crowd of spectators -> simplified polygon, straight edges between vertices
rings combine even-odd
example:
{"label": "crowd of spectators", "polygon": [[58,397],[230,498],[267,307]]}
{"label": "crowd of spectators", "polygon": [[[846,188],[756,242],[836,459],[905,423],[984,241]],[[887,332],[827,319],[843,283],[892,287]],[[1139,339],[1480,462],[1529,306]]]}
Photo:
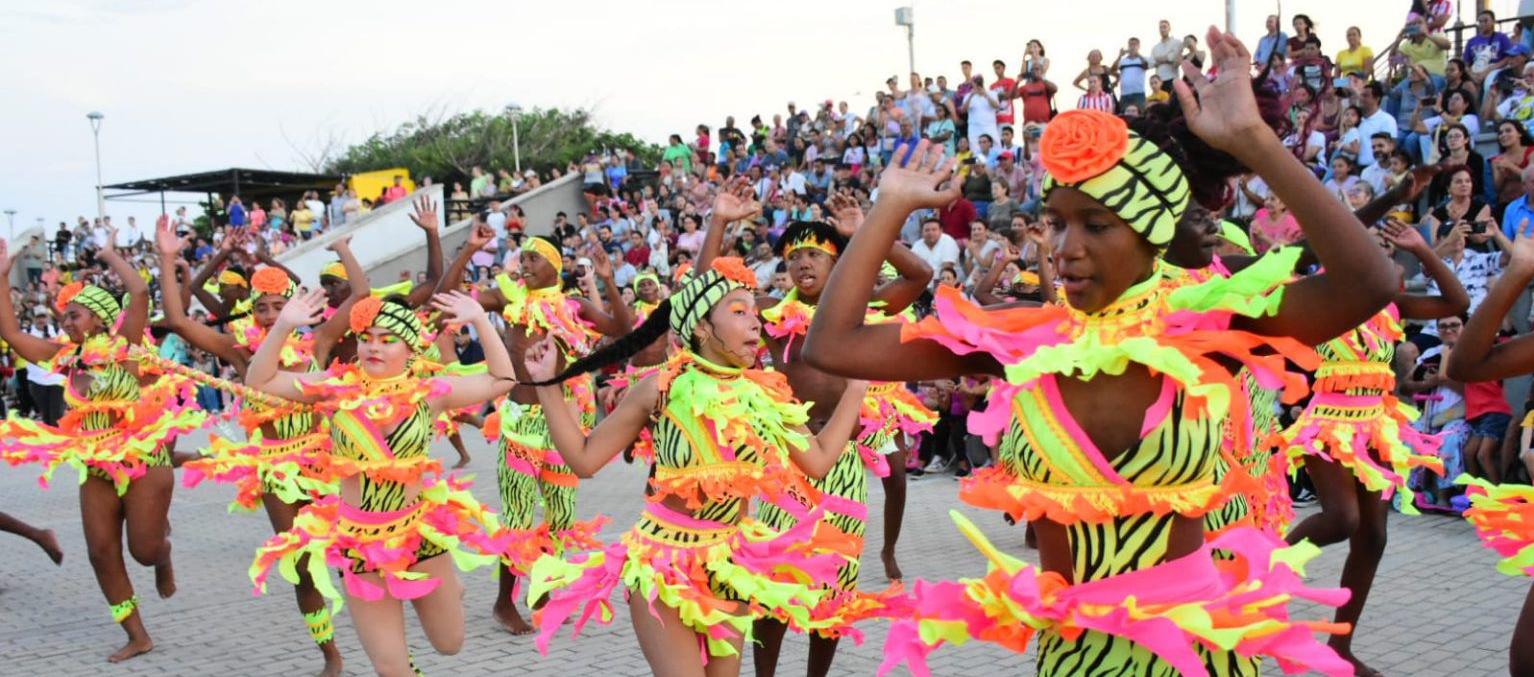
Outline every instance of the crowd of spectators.
{"label": "crowd of spectators", "polygon": [[[956,162],[962,197],[947,208],[913,213],[901,232],[903,241],[935,271],[932,286],[947,285],[984,304],[1052,297],[1038,264],[1048,253],[1038,142],[1065,95],[1076,105],[1133,118],[1170,103],[1172,86],[1188,66],[1207,75],[1212,67],[1196,35],[1178,34],[1163,20],[1147,42],[1135,37],[1089,52],[1084,64],[1054,64],[1043,41],[1028,39],[1019,60],[960,61],[956,73],[891,76],[866,108],[833,98],[788,104],[783,112],[695,125],[690,134],[670,134],[658,165],[644,166],[628,151],[603,151],[545,174],[478,167],[451,183],[449,215],[482,221],[496,236],[473,256],[470,277],[480,285],[517,267],[521,245],[534,233],[549,233],[563,249],[568,287],[595,296],[593,269],[602,268],[628,299],[638,275],[649,271],[668,282],[687,269],[702,247],[709,207],[721,186],[733,179],[748,182],[763,210],[757,218],[729,225],[725,247],[755,271],[763,288],[780,297],[793,285],[773,244],[792,220],[827,220],[827,199],[846,194],[866,207],[877,197],[879,173],[901,146],[925,139],[943,145]],[[1448,0],[1404,3],[1397,34],[1366,37],[1356,26],[1346,29],[1346,45],[1323,46],[1310,15],[1268,16],[1264,34],[1251,37],[1254,81],[1281,105],[1284,144],[1339,200],[1357,207],[1385,194],[1420,168],[1438,168],[1418,201],[1396,205],[1388,218],[1414,225],[1468,287],[1475,308],[1501,269],[1517,224],[1534,216],[1534,141],[1525,125],[1534,117],[1534,26],[1499,24],[1492,12],[1480,12],[1458,51],[1449,29],[1454,9]],[[1459,384],[1444,379],[1438,368],[1454,337],[1454,326],[1416,326],[1398,352],[1403,397],[1427,406],[1423,427],[1449,433],[1443,452],[1450,467],[1462,467],[1461,450],[1507,434],[1508,399],[1500,384]],[[363,200],[339,185],[327,204],[313,194],[294,204],[229,201],[227,225],[259,232],[263,256],[347,222],[395,195]],[[991,456],[965,428],[965,414],[985,400],[986,383],[966,380],[916,386],[942,417],[938,432],[926,436],[912,470],[962,474]],[[91,257],[113,225],[82,220],[72,229],[62,224],[52,243],[35,242],[21,254],[29,285],[19,290],[41,331],[47,331],[46,295],[68,274],[103,275]],[[1248,241],[1256,253],[1295,242],[1302,234],[1293,216],[1256,176],[1231,182],[1232,205],[1214,217],[1231,224],[1230,252]],[[581,177],[587,209],[533,225],[514,198],[571,172]],[[147,232],[131,222],[116,228],[119,248],[135,251],[147,277],[158,275],[145,244]],[[1496,477],[1528,473],[1516,454],[1501,454]],[[221,247],[221,231],[197,241],[192,265]],[[1528,296],[1508,321],[1508,332],[1528,332]],[[1438,507],[1453,507],[1449,490],[1427,486]],[[1408,285],[1429,284],[1411,269]]]}

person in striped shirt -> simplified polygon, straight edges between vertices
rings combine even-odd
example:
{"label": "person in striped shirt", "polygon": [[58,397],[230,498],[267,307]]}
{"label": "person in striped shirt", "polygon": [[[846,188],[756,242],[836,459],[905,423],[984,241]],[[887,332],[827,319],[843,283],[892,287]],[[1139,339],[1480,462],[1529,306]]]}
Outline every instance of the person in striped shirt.
{"label": "person in striped shirt", "polygon": [[1101,75],[1092,74],[1088,78],[1088,91],[1080,97],[1077,104],[1077,109],[1102,111],[1110,114],[1116,112],[1116,107],[1113,95],[1104,89]]}

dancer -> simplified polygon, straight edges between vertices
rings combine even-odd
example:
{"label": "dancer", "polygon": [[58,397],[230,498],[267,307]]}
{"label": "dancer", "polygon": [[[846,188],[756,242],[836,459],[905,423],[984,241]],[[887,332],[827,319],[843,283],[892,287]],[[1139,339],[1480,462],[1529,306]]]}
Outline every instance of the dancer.
{"label": "dancer", "polygon": [[[739,674],[741,643],[750,638],[754,614],[770,613],[794,620],[796,627],[838,627],[838,619],[812,616],[850,552],[848,538],[816,533],[814,516],[781,533],[747,517],[747,500],[760,497],[788,504],[794,491],[819,498],[802,476],[824,477],[838,461],[852,433],[865,388],[853,381],[817,435],[807,431],[808,405],[795,402],[782,375],[754,368],[762,329],[754,303],[755,275],[734,258],[717,258],[660,305],[641,328],[557,373],[558,347],[548,338],[528,352],[527,373],[534,379],[558,453],[579,476],[589,477],[651,427],[656,444],[654,490],[638,523],[616,545],[564,559],[544,556],[532,566],[530,598],[549,597],[535,618],[542,630],[538,642],[542,650],[565,621],[575,615],[575,634],[595,612],[603,623],[612,619],[610,596],[618,586],[625,588],[639,644],[655,675],[725,677]],[[685,342],[660,372],[632,386],[614,412],[587,435],[563,400],[559,382],[621,361],[668,330]]]}
{"label": "dancer", "polygon": [[1304,412],[1280,437],[1280,449],[1293,468],[1304,465],[1319,495],[1322,510],[1295,525],[1285,538],[1291,544],[1307,540],[1321,547],[1348,540],[1349,552],[1340,581],[1353,595],[1336,613],[1336,622],[1353,625],[1355,632],[1330,638],[1330,645],[1362,675],[1379,674],[1352,654],[1352,641],[1386,544],[1386,525],[1391,493],[1401,491],[1401,512],[1416,515],[1407,481],[1412,468],[1426,467],[1442,475],[1442,462],[1434,456],[1438,441],[1415,431],[1410,424],[1418,415],[1410,406],[1395,399],[1394,344],[1404,339],[1400,319],[1435,319],[1464,313],[1470,298],[1452,271],[1413,228],[1391,219],[1380,232],[1388,243],[1415,256],[1443,293],[1429,296],[1398,292],[1392,304],[1355,329],[1316,348],[1324,361],[1314,375],[1312,399]]}
{"label": "dancer", "polygon": [[38,364],[50,363],[56,372],[66,375],[66,401],[70,410],[56,427],[14,417],[0,424],[0,455],[13,465],[33,461],[44,465],[44,484],[59,466],[67,464],[79,471],[81,517],[93,570],[115,620],[129,636],[126,644],[108,657],[110,663],[120,662],[152,650],[153,643],[139,612],[139,603],[122,556],[125,525],[129,552],[139,564],[154,567],[157,593],[167,599],[176,592],[169,536],[168,513],[174,482],[167,441],[201,426],[206,415],[187,406],[182,379],[147,373],[130,354],[130,347],[144,345],[149,303],[149,286],[114,247],[115,232],[110,232],[98,254],[127,289],[126,308],[106,289],[76,282],[62,288],[55,302],[67,340],[61,343],[38,338],[21,330],[11,300],[9,275],[13,262],[4,241],[0,239],[0,336],[22,358]]}
{"label": "dancer", "polygon": [[[819,299],[850,234],[859,227],[864,217],[855,199],[838,194],[827,201],[836,224],[795,221],[777,241],[777,253],[784,260],[794,286],[782,300],[758,297],[768,349],[775,368],[784,373],[795,396],[811,404],[809,430],[818,431],[842,397],[845,380],[807,365],[799,356]],[[840,571],[835,588],[838,594],[857,589],[867,507],[867,470],[882,478],[892,478],[892,466],[885,457],[895,451],[894,436],[930,430],[937,417],[898,382],[870,385],[860,416],[861,429],[828,476],[811,483],[817,491],[840,500],[826,511],[828,526],[851,537],[857,546],[854,557]],[[902,244],[890,247],[888,258],[898,277],[875,290],[870,312],[878,322],[900,321],[898,315],[919,297],[931,280],[932,268]],[[720,250],[724,231],[730,223],[743,220],[760,210],[749,182],[738,180],[725,187],[716,198],[710,227],[698,264],[705,267]],[[753,659],[758,677],[774,676],[786,626],[772,617],[757,621]],[[811,635],[807,675],[821,677],[829,673],[839,641],[835,635]],[[898,535],[904,507],[904,460],[899,458],[900,475],[887,483],[886,532]],[[758,518],[769,527],[783,532],[798,522],[793,513],[770,503],[762,505]],[[887,575],[894,580],[901,576],[894,557],[894,539],[886,539],[882,553]]]}
{"label": "dancer", "polygon": [[[1455,349],[1448,355],[1445,367],[1448,377],[1459,382],[1482,382],[1515,377],[1534,372],[1534,337],[1525,334],[1499,344],[1497,333],[1504,319],[1534,278],[1534,234],[1527,219],[1519,223],[1508,266],[1465,325]],[[1504,557],[1496,569],[1504,574],[1534,576],[1534,487],[1514,484],[1495,484],[1463,474],[1454,481],[1465,485],[1472,506],[1464,514],[1487,546]],[[1515,676],[1534,674],[1534,587],[1530,588],[1513,632],[1509,650],[1509,674]]]}
{"label": "dancer", "polygon": [[[553,449],[543,408],[532,387],[517,387],[501,403],[496,412],[486,418],[484,430],[488,439],[498,439],[502,457],[496,467],[505,527],[518,535],[519,555],[510,556],[499,572],[499,590],[493,610],[494,619],[514,635],[528,635],[534,630],[521,615],[514,602],[517,577],[525,573],[517,562],[530,562],[538,552],[556,552],[569,546],[592,546],[599,522],[574,520],[577,479]],[[495,287],[477,296],[484,309],[503,313],[516,369],[520,369],[527,342],[535,333],[555,336],[565,365],[588,353],[596,336],[622,336],[633,326],[612,274],[610,261],[600,247],[591,253],[596,274],[606,286],[606,305],[614,311],[610,316],[594,300],[567,296],[560,290],[562,259],[559,248],[546,239],[535,237],[524,239],[517,278],[504,274],[495,278]],[[459,286],[473,254],[496,237],[488,225],[476,224],[467,244],[446,272],[446,289]],[[566,384],[565,406],[577,407],[586,430],[596,423],[594,380],[588,376]],[[540,500],[545,511],[542,524],[535,523],[535,511]]]}
{"label": "dancer", "polygon": [[[1065,112],[1049,124],[1041,145],[1057,269],[1065,292],[1065,306],[987,312],[941,289],[934,317],[907,328],[863,323],[870,280],[909,212],[946,205],[959,194],[941,152],[923,143],[901,155],[881,176],[878,201],[835,271],[803,353],[810,364],[847,376],[914,381],[985,372],[998,378],[989,409],[972,417],[972,429],[1001,442],[999,467],[979,471],[961,485],[962,500],[1036,523],[1042,573],[998,551],[955,512],[954,518],[990,561],[987,578],[913,587],[917,611],[892,628],[884,669],[905,661],[925,675],[925,655],[943,640],[984,639],[1020,652],[1039,630],[1038,668],[1041,675],[1074,675],[1101,668],[1129,674],[1256,674],[1259,656],[1273,656],[1287,667],[1350,675],[1351,667],[1311,637],[1311,631],[1346,632],[1335,624],[1289,621],[1285,602],[1296,596],[1336,606],[1346,591],[1305,589],[1293,567],[1318,551],[1312,546],[1289,546],[1254,528],[1233,528],[1206,544],[1202,517],[1236,489],[1213,481],[1229,402],[1240,395],[1233,373],[1243,364],[1272,386],[1300,390],[1304,382],[1284,372],[1283,359],[1355,326],[1383,306],[1394,292],[1391,267],[1367,232],[1283,147],[1259,111],[1247,66],[1251,58],[1240,41],[1211,27],[1208,42],[1219,62],[1217,80],[1186,69],[1193,86],[1177,83],[1178,105],[1158,107],[1131,132],[1120,118],[1092,111]],[[1296,211],[1327,273],[1288,283],[1297,252],[1284,252],[1227,279],[1195,283],[1157,260],[1191,197],[1212,208],[1226,198],[1225,180],[1249,165]],[[1122,608],[1124,594],[1137,594],[1137,606]],[[1147,412],[1143,421],[1122,416],[1125,411]],[[1182,612],[1201,608],[1198,623]],[[1216,563],[1213,550],[1229,552]]]}
{"label": "dancer", "polygon": [[[658,373],[671,353],[671,342],[668,333],[641,349],[627,360],[621,374],[609,379],[606,393],[603,397],[605,410],[610,412],[627,388],[653,374]],[[632,286],[636,295],[632,311],[635,330],[642,325],[655,311],[663,300],[660,279],[652,272],[643,272],[635,277]],[[649,461],[653,460],[653,442],[648,429],[641,431],[640,437],[632,449],[625,452],[625,459],[631,461],[635,457]]]}
{"label": "dancer", "polygon": [[[264,341],[247,366],[246,379],[251,388],[310,407],[330,422],[330,462],[341,491],[300,509],[290,530],[277,535],[260,548],[250,573],[259,590],[274,568],[292,581],[301,562],[324,596],[339,601],[343,597],[332,588],[325,568],[341,568],[345,602],[351,605],[359,638],[378,675],[411,675],[413,667],[405,639],[402,600],[410,600],[434,649],[449,656],[460,650],[463,639],[462,588],[451,565],[466,569],[497,562],[510,543],[492,513],[472,498],[467,480],[442,475],[440,464],[428,457],[433,419],[440,413],[488,401],[511,390],[514,373],[506,349],[495,341],[486,344],[487,375],[422,378],[411,371],[422,350],[422,322],[400,297],[368,298],[354,304],[346,317],[358,344],[358,363],[336,365],[324,372],[281,371],[283,345],[275,341]],[[316,291],[288,300],[271,329],[271,335],[284,336],[319,321],[324,311],[324,292]],[[486,314],[470,296],[457,292],[435,296],[432,303],[450,325],[470,324],[484,336],[495,333]]]}
{"label": "dancer", "polygon": [[[213,435],[205,457],[185,463],[183,482],[193,488],[204,478],[236,484],[237,492],[234,507],[251,510],[261,503],[276,534],[291,530],[295,516],[312,498],[334,493],[335,486],[323,472],[329,432],[308,408],[271,409],[256,401],[245,401],[240,419],[250,442],[241,445]],[[253,356],[268,339],[282,345],[278,356],[283,370],[314,371],[314,337],[301,337],[297,332],[275,335],[270,332],[282,310],[297,292],[299,282],[277,267],[258,268],[250,279],[250,315],[229,322],[227,334],[192,320],[184,310],[182,290],[174,274],[161,277],[166,326],[191,344],[229,364],[243,381]],[[329,609],[306,568],[300,567],[294,595],[311,637],[321,651],[324,660],[323,677],[342,675],[342,658],[333,641],[333,625]],[[155,239],[161,270],[173,270],[187,244],[167,221],[157,225]],[[329,246],[356,267],[348,247],[349,237],[343,237]]]}
{"label": "dancer", "polygon": [[31,541],[42,549],[56,565],[61,565],[64,558],[64,553],[58,543],[54,531],[50,529],[40,529],[29,524],[4,512],[0,512],[0,531],[16,534]]}

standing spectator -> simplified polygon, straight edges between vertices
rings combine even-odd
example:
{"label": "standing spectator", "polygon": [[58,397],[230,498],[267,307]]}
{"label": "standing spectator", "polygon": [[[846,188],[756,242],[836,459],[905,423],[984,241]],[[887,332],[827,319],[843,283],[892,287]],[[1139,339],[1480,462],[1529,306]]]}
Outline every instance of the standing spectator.
{"label": "standing spectator", "polygon": [[[1025,124],[1044,124],[1051,120],[1054,113],[1053,98],[1057,91],[1057,87],[1034,70],[1028,70],[1023,73],[1023,81],[1018,90]],[[1037,61],[1033,68],[1038,69]]]}
{"label": "standing spectator", "polygon": [[1292,20],[1292,25],[1296,34],[1288,39],[1288,57],[1292,60],[1298,59],[1303,56],[1319,54],[1321,46],[1321,41],[1314,33],[1315,24],[1307,14],[1295,14]]}
{"label": "standing spectator", "polygon": [[1077,109],[1093,110],[1111,113],[1115,112],[1116,107],[1111,93],[1103,89],[1103,76],[1097,75],[1089,75],[1088,80],[1087,91],[1078,100]]}
{"label": "standing spectator", "polygon": [[[615,195],[622,189],[627,179],[628,173],[627,167],[620,156],[614,154],[606,170],[606,176],[611,189]],[[704,153],[706,156],[706,149]]]}
{"label": "standing spectator", "polygon": [[1026,44],[1021,73],[1034,73],[1038,78],[1043,79],[1049,70],[1050,62],[1046,55],[1046,50],[1040,41],[1036,39],[1030,39]]}
{"label": "standing spectator", "polygon": [[487,197],[495,194],[495,187],[493,181],[493,177],[485,173],[480,166],[476,165],[471,167],[471,174],[470,193],[473,198]]}
{"label": "standing spectator", "polygon": [[983,76],[977,75],[971,80],[973,87],[960,108],[968,119],[968,131],[967,136],[970,148],[978,148],[980,135],[989,135],[993,140],[999,137],[998,126],[998,112],[1001,105],[993,89],[985,88]]}
{"label": "standing spectator", "polygon": [[[384,203],[391,203],[405,198],[407,194],[407,190],[403,184],[403,175],[394,175],[392,178],[392,185],[387,188],[384,195]],[[339,225],[332,219],[331,226]],[[318,200],[317,191],[314,195],[316,203]]]}
{"label": "standing spectator", "polygon": [[1173,37],[1169,21],[1163,19],[1157,24],[1161,40],[1152,49],[1151,58],[1156,74],[1161,80],[1163,87],[1170,88],[1170,83],[1174,81],[1180,77],[1180,63],[1183,52],[1183,42]]}
{"label": "standing spectator", "polygon": [[[1000,59],[993,61],[993,71],[996,78],[990,86],[990,90],[994,95],[997,102],[995,119],[997,124],[1013,124],[1015,120],[1011,101],[1016,97],[1016,81],[1006,76],[1005,63]],[[999,136],[993,133],[993,139]]]}
{"label": "standing spectator", "polygon": [[957,153],[957,130],[956,126],[949,116],[947,107],[937,107],[935,111],[936,118],[926,126],[925,136],[933,142],[942,143],[946,149],[945,154],[951,157]]}
{"label": "standing spectator", "polygon": [[[305,193],[304,201],[313,218],[314,229],[318,231],[323,229],[327,226],[324,222],[326,211],[325,205],[319,198],[318,191],[311,190]],[[397,187],[401,177],[395,177]],[[393,189],[387,189],[383,192],[386,192]]]}
{"label": "standing spectator", "polygon": [[1495,13],[1488,9],[1477,13],[1476,35],[1466,42],[1461,58],[1469,65],[1470,78],[1477,83],[1482,83],[1490,72],[1504,66],[1513,46],[1510,38],[1496,30]]}
{"label": "standing spectator", "polygon": [[1368,80],[1373,74],[1374,51],[1362,43],[1361,29],[1356,26],[1350,26],[1346,32],[1346,37],[1348,49],[1339,51],[1334,62],[1340,75],[1361,74]]}
{"label": "standing spectator", "polygon": [[1120,106],[1126,108],[1132,105],[1143,111],[1146,104],[1145,91],[1145,77],[1150,63],[1139,53],[1140,43],[1138,38],[1130,37],[1126,47],[1121,49],[1111,68],[1111,75],[1119,80],[1120,92]]}
{"label": "standing spectator", "polygon": [[259,231],[265,227],[268,219],[268,215],[259,201],[253,201],[249,214],[250,227],[254,230]]}
{"label": "standing spectator", "polygon": [[[55,372],[47,366],[29,362],[25,369],[25,387],[26,391],[24,401],[34,409],[45,424],[56,426],[65,413],[65,403],[64,392],[66,380],[65,374]],[[40,316],[34,316],[31,327],[28,333],[39,338],[54,340],[61,333],[43,321]]]}
{"label": "standing spectator", "polygon": [[247,216],[246,211],[238,194],[231,197],[227,210],[227,222],[229,226],[242,227],[247,224]]}
{"label": "standing spectator", "polygon": [[1265,24],[1266,33],[1259,39],[1254,55],[1254,64],[1261,66],[1267,65],[1274,53],[1286,54],[1288,47],[1288,36],[1280,30],[1281,22],[1279,15],[1270,14],[1266,17]]}
{"label": "standing spectator", "polygon": [[294,231],[302,240],[307,241],[314,236],[316,224],[315,216],[308,206],[306,201],[298,200],[289,215],[294,227]]}
{"label": "standing spectator", "polygon": [[662,155],[662,161],[670,163],[685,173],[690,173],[692,169],[692,150],[682,142],[682,137],[678,134],[670,134],[668,145]]}
{"label": "standing spectator", "polygon": [[[958,266],[960,258],[960,248],[955,239],[945,232],[942,222],[935,218],[930,218],[921,225],[921,239],[911,246],[911,250],[934,270],[941,270],[946,266]],[[964,226],[966,234],[968,224]]]}
{"label": "standing spectator", "polygon": [[55,261],[61,263],[65,262],[69,251],[71,242],[73,235],[66,222],[61,221],[56,232],[55,232],[53,241]]}
{"label": "standing spectator", "polygon": [[20,262],[25,273],[29,285],[36,285],[41,283],[46,254],[46,246],[39,235],[33,235],[27,245],[22,248],[20,255]]}
{"label": "standing spectator", "polygon": [[129,216],[125,225],[118,229],[115,240],[115,246],[126,254],[132,254],[144,241],[144,235],[133,216]]}
{"label": "standing spectator", "polygon": [[[1375,133],[1387,132],[1394,136],[1398,130],[1395,118],[1381,108],[1384,92],[1383,86],[1377,81],[1372,81],[1365,84],[1360,99],[1360,106],[1363,116],[1358,128],[1361,138],[1372,138]],[[1362,144],[1357,163],[1362,166],[1374,165],[1376,161],[1370,145]]]}

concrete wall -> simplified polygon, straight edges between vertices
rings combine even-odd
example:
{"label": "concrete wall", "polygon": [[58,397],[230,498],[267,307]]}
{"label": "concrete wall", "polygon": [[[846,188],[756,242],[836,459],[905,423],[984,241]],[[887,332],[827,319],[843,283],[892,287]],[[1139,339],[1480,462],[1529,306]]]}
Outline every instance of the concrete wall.
{"label": "concrete wall", "polygon": [[[13,238],[7,239],[8,252],[15,260],[8,280],[14,289],[24,289],[27,282],[26,272],[19,259],[21,251],[30,241],[32,236],[40,236],[44,238],[44,246],[51,251],[52,243],[46,238],[50,233],[43,228],[34,225],[16,232]],[[49,251],[44,251],[45,261]]]}

